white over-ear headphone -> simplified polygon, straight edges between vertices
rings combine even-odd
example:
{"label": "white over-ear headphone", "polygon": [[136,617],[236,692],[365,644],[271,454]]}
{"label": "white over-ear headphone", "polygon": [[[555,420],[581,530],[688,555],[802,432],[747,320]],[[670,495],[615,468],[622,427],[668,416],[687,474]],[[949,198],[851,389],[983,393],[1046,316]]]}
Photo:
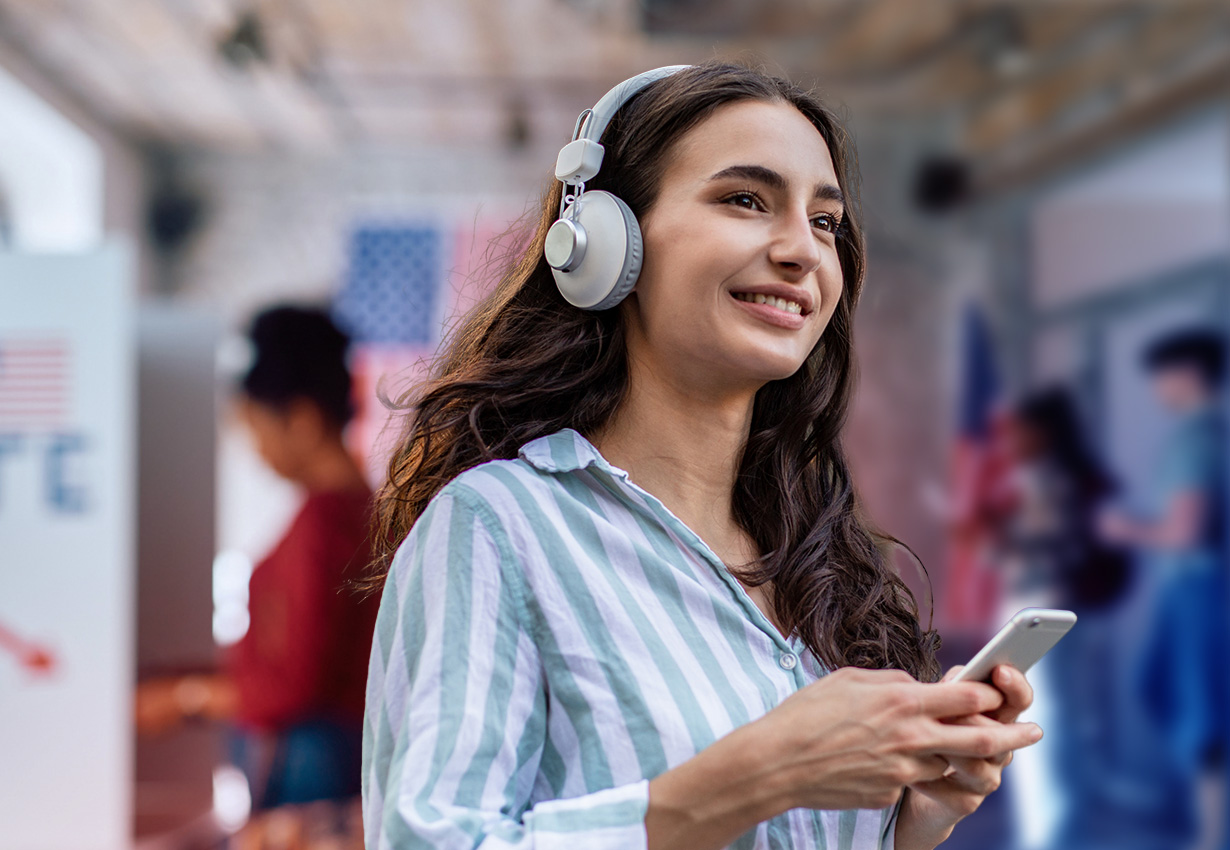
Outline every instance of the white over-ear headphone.
{"label": "white over-ear headphone", "polygon": [[605,191],[585,191],[584,184],[597,174],[603,161],[604,149],[598,140],[619,108],[647,85],[690,66],[680,65],[663,67],[640,74],[617,85],[604,95],[593,108],[585,111],[579,116],[571,141],[558,154],[555,177],[564,184],[559,217],[550,228],[545,239],[544,254],[561,294],[571,304],[587,310],[604,310],[615,306],[632,291],[640,271],[642,258],[641,232],[635,216],[621,199]]}

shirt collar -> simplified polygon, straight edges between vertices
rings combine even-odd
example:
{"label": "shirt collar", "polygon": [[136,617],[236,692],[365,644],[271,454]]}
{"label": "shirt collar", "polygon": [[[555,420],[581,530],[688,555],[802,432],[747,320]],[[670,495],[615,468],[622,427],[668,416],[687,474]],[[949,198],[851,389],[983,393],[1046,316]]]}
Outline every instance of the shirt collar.
{"label": "shirt collar", "polygon": [[[610,464],[589,441],[574,429],[567,428],[524,444],[519,451],[520,458],[541,472],[552,474],[570,473],[588,469],[599,470],[623,482],[620,489],[627,493],[638,493],[637,497],[631,500],[668,528],[687,546],[704,557],[707,563],[722,575],[734,593],[739,594],[737,582],[720,560],[698,536],[653,496],[637,487],[630,479],[628,472]],[[800,655],[804,650],[804,645],[798,637],[783,638],[749,599],[744,599],[750,617],[783,647]],[[817,668],[823,671],[824,667],[816,660]],[[656,510],[644,506],[657,506]]]}
{"label": "shirt collar", "polygon": [[557,432],[531,441],[522,446],[518,453],[521,458],[539,471],[550,473],[569,473],[592,467],[616,477],[627,479],[629,473],[610,464],[589,441],[574,429],[566,428]]}

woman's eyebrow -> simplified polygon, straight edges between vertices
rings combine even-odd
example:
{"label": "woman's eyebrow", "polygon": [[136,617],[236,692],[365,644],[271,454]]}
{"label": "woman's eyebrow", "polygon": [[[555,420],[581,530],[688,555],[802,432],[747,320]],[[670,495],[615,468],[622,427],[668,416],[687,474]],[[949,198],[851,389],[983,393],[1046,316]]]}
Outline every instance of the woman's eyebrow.
{"label": "woman's eyebrow", "polygon": [[[733,165],[716,173],[709,178],[710,182],[725,179],[736,178],[758,182],[774,190],[783,191],[787,188],[788,182],[782,174],[770,168],[759,165]],[[829,200],[844,204],[844,196],[839,187],[832,183],[817,183],[813,196],[818,200]]]}
{"label": "woman's eyebrow", "polygon": [[774,190],[785,190],[788,184],[786,178],[778,172],[768,167],[757,165],[733,165],[711,176],[710,181],[716,181],[731,178],[738,178],[761,183]]}
{"label": "woman's eyebrow", "polygon": [[815,188],[814,195],[815,199],[820,200],[830,200],[844,205],[844,196],[839,187],[830,183],[818,183]]}

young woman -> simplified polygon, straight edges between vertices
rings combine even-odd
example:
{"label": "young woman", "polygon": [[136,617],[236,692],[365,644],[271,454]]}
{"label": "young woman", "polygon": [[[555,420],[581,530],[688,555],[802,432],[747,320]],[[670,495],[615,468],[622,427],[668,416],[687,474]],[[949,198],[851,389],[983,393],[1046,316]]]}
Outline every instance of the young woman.
{"label": "young woman", "polygon": [[377,604],[354,594],[351,588],[371,559],[370,533],[372,494],[359,467],[343,443],[343,429],[351,415],[351,381],[346,364],[347,338],[323,310],[287,305],[264,310],[251,323],[252,364],[242,381],[239,410],[261,457],[280,476],[303,488],[304,502],[279,542],[254,570],[249,582],[250,625],[244,637],[229,650],[220,673],[165,678],[142,683],[135,702],[140,729],[154,733],[194,717],[234,723],[237,760],[248,774],[257,810],[324,799],[349,799],[358,795],[364,697],[363,663],[370,654]]}
{"label": "young woman", "polygon": [[[790,84],[741,67],[710,64],[634,78],[613,90],[577,127],[583,138],[561,152],[557,178],[531,242],[492,296],[467,318],[419,396],[380,503],[385,538],[402,541],[387,571],[369,678],[364,761],[365,827],[370,848],[824,848],[933,847],[996,786],[1012,751],[1037,739],[1040,729],[1014,721],[1031,696],[1021,674],[1001,667],[994,684],[938,683],[933,634],[921,629],[913,601],[860,512],[838,438],[853,383],[852,313],[862,284],[864,254],[847,139],[829,110]],[[600,189],[623,199],[643,234],[643,264],[606,253],[623,222],[612,215],[559,225],[562,195],[585,206]],[[591,259],[611,266],[613,286],[636,284],[616,307],[571,283]],[[600,168],[584,138],[603,129]]]}

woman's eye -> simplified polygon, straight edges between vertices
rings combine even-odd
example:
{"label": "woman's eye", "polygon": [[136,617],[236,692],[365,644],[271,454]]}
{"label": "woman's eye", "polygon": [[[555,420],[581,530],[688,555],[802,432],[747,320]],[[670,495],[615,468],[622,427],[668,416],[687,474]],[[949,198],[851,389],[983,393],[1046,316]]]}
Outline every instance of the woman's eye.
{"label": "woman's eye", "polygon": [[740,192],[727,196],[723,201],[729,204],[747,209],[760,209],[761,205],[758,198],[753,194],[749,192]]}
{"label": "woman's eye", "polygon": [[841,220],[838,216],[826,213],[817,216],[813,218],[813,226],[821,231],[832,234],[836,234],[840,228]]}

